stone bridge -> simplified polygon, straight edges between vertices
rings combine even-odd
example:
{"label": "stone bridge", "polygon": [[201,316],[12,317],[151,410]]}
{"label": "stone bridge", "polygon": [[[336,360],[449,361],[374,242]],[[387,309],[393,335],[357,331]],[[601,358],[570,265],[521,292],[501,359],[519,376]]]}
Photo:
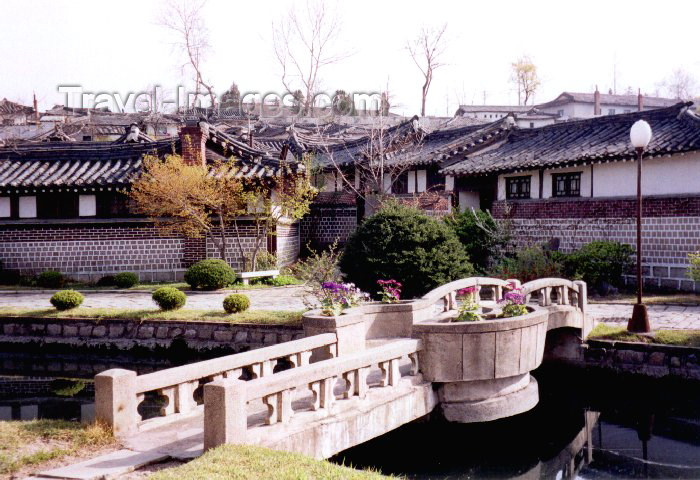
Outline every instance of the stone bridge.
{"label": "stone bridge", "polygon": [[[370,303],[346,310],[341,316],[327,317],[314,310],[303,316],[305,338],[255,350],[142,375],[128,370],[110,370],[95,376],[97,418],[109,424],[128,449],[162,453],[178,458],[189,458],[223,443],[256,444],[324,459],[435,411],[453,422],[482,422],[513,415],[532,409],[539,401],[537,382],[529,373],[542,363],[548,331],[567,332],[555,346],[568,355],[567,343],[577,348],[593,326],[586,314],[586,284],[560,279],[542,279],[522,285],[521,292],[526,298],[528,313],[519,317],[497,318],[500,311],[498,304],[508,283],[520,285],[518,281],[476,277],[459,280],[437,288],[420,299],[392,304]],[[487,320],[476,322],[454,322],[459,304],[457,290],[475,286],[477,300]],[[144,420],[139,407],[147,396],[165,397],[157,417]]]}

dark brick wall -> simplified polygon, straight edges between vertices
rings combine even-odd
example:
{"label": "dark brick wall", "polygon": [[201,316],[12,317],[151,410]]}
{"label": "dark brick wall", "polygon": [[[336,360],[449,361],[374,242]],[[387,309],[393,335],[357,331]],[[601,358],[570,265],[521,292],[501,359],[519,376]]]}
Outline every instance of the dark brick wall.
{"label": "dark brick wall", "polygon": [[[610,198],[548,199],[543,200],[503,201],[494,202],[492,209],[493,215],[498,218],[504,218],[509,208],[508,217],[515,218],[615,218],[621,217],[628,218],[636,216],[636,198]],[[669,197],[658,196],[656,197],[644,197],[643,202],[643,217],[667,217],[700,216],[700,196]]]}
{"label": "dark brick wall", "polygon": [[[561,251],[569,252],[595,240],[614,241],[629,244],[634,248],[636,244],[636,199],[618,199],[533,200],[529,201],[507,202],[495,202],[492,211],[495,217],[503,220],[510,219],[516,244],[522,246],[545,243],[553,239],[559,239]],[[687,197],[648,197],[643,200],[642,248],[645,282],[646,286],[666,289],[692,291],[699,290],[700,286],[687,277],[688,253],[700,250],[700,197],[691,196]]]}
{"label": "dark brick wall", "polygon": [[340,205],[342,206],[314,206],[309,214],[300,221],[300,230],[301,242],[304,246],[309,243],[314,246],[321,247],[331,244],[336,241],[340,244],[344,244],[357,227],[357,208],[353,206]]}
{"label": "dark brick wall", "polygon": [[[153,224],[140,222],[106,223],[69,224],[3,225],[0,229],[0,259],[6,269],[18,270],[24,273],[38,273],[53,268],[79,280],[97,280],[100,276],[121,271],[132,271],[138,273],[143,281],[181,279],[184,269],[203,258],[219,258],[219,252],[210,238],[187,238],[176,235],[163,235]],[[281,237],[282,255],[286,264],[294,261],[298,255],[299,226],[282,226],[278,233]],[[255,228],[251,221],[239,224],[245,256],[252,254],[255,244]],[[232,228],[228,233],[227,255],[234,268],[241,270],[244,266]],[[262,250],[267,249],[267,241],[262,241]]]}

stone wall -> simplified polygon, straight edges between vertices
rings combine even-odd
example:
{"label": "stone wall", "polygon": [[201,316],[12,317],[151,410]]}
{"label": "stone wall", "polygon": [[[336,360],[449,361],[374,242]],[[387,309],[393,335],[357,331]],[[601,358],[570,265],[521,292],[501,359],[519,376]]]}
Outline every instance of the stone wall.
{"label": "stone wall", "polygon": [[341,245],[345,243],[350,235],[357,229],[357,210],[356,206],[342,205],[314,205],[310,213],[301,220],[300,227],[301,244],[305,246],[310,243],[314,248],[322,248],[336,241]]}
{"label": "stone wall", "polygon": [[[105,275],[126,271],[136,272],[142,281],[176,281],[182,279],[185,269],[194,263],[205,258],[220,258],[219,251],[210,238],[188,238],[176,235],[164,235],[151,223],[139,219],[129,220],[115,220],[65,221],[49,221],[44,223],[22,224],[4,222],[0,227],[0,259],[4,269],[17,270],[24,274],[36,274],[46,270],[57,270],[77,280],[94,281]],[[277,246],[285,264],[292,263],[299,255],[299,228],[295,225],[279,227]],[[233,228],[227,232],[228,238],[227,251],[228,259],[236,271],[242,271],[244,265]],[[253,223],[243,221],[239,226],[244,253],[251,256],[255,246],[255,229]],[[263,240],[261,249],[266,251],[268,242]]]}
{"label": "stone wall", "polygon": [[6,269],[18,270],[23,273],[37,273],[50,269],[57,270],[79,279],[94,280],[103,275],[123,271],[137,272],[145,280],[172,280],[181,277],[184,268],[185,242],[176,236],[161,236],[153,225],[141,223],[90,223],[86,224],[3,225],[0,231],[0,259]]}
{"label": "stone wall", "polygon": [[299,222],[291,225],[277,225],[276,244],[276,253],[279,266],[284,266],[292,264],[298,259],[301,245],[300,241]]}
{"label": "stone wall", "polygon": [[601,368],[621,373],[638,374],[657,378],[664,377],[676,377],[689,380],[700,381],[700,349],[696,348],[670,346],[666,345],[617,342],[602,340],[588,340],[583,352],[584,359],[583,364],[587,368]]}
{"label": "stone wall", "polygon": [[0,343],[13,344],[34,344],[49,345],[54,344],[90,348],[112,348],[127,350],[136,347],[148,349],[169,348],[177,338],[184,341],[189,348],[195,350],[208,350],[222,347],[231,348],[235,351],[241,351],[268,346],[304,337],[302,328],[293,326],[245,325],[211,322],[183,322],[159,320],[138,321],[120,320],[62,319],[3,317],[0,320]]}
{"label": "stone wall", "polygon": [[[495,202],[493,208],[494,218],[511,219],[517,246],[546,243],[552,239],[559,239],[559,248],[567,253],[593,241],[600,240],[623,242],[634,247],[636,243],[636,199],[582,199],[560,200],[554,199],[511,202]],[[700,292],[700,286],[687,277],[688,260],[686,254],[700,250],[700,197],[649,197],[644,200],[642,245],[645,285],[657,288]],[[630,276],[625,280],[634,284],[634,278]]]}

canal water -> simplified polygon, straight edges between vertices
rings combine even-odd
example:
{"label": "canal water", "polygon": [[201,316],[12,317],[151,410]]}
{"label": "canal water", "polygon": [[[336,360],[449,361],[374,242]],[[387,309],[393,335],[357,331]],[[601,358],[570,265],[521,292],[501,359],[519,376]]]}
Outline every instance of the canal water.
{"label": "canal water", "polygon": [[[338,455],[330,460],[338,463],[376,470],[413,479],[450,479],[495,478],[537,479],[598,478],[700,478],[700,386],[693,383],[618,376],[595,371],[585,371],[568,368],[543,367],[535,372],[540,386],[540,403],[533,411],[511,418],[482,424],[468,425],[448,424],[433,418],[415,422]],[[59,418],[77,421],[91,421],[94,417],[94,389],[90,380],[94,370],[118,367],[135,369],[142,373],[167,368],[178,363],[169,355],[135,359],[122,354],[106,356],[24,354],[16,352],[3,352],[0,373],[0,421],[39,418]],[[141,414],[148,416],[157,414],[158,404],[156,399],[148,405],[147,401]]]}

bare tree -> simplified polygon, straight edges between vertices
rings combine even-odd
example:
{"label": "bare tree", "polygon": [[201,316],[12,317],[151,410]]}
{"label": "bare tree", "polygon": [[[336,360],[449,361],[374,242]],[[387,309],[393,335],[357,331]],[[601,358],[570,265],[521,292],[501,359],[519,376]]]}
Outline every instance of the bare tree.
{"label": "bare tree", "polygon": [[193,107],[202,89],[208,94],[213,109],[216,105],[216,97],[212,84],[205,80],[202,69],[205,57],[210,52],[210,45],[208,39],[208,31],[202,15],[202,11],[206,2],[205,0],[165,0],[164,7],[159,20],[160,25],[170,30],[176,37],[174,45],[185,57],[185,61],[180,67],[183,72],[189,68],[192,72],[195,84],[195,95],[190,106]]}
{"label": "bare tree", "polygon": [[511,80],[516,86],[518,94],[518,105],[527,105],[528,101],[533,98],[536,91],[540,85],[540,81],[537,74],[537,68],[529,56],[524,56],[511,64],[512,68],[512,75]]}
{"label": "bare tree", "polygon": [[666,78],[658,85],[663,89],[665,94],[673,98],[681,100],[687,100],[693,98],[697,92],[698,85],[696,79],[687,71],[682,68],[677,68]]}
{"label": "bare tree", "polygon": [[415,40],[407,42],[407,48],[414,62],[421,72],[424,79],[421,92],[421,116],[425,116],[426,99],[433,79],[434,71],[444,65],[440,60],[445,48],[444,35],[448,24],[444,24],[441,28],[434,29],[423,27]]}
{"label": "bare tree", "polygon": [[293,8],[281,19],[272,25],[274,54],[281,68],[281,80],[285,89],[297,99],[304,98],[300,110],[301,115],[307,115],[311,112],[315,96],[319,89],[321,70],[328,65],[336,63],[347,57],[349,53],[341,53],[334,51],[334,44],[341,30],[341,25],[337,13],[328,9],[327,4],[320,0],[307,0],[305,8],[297,10]]}

